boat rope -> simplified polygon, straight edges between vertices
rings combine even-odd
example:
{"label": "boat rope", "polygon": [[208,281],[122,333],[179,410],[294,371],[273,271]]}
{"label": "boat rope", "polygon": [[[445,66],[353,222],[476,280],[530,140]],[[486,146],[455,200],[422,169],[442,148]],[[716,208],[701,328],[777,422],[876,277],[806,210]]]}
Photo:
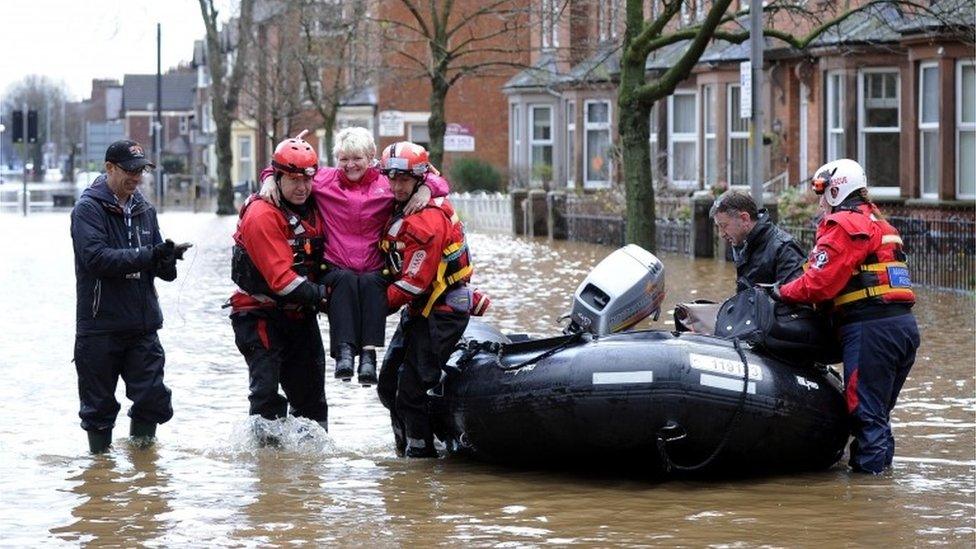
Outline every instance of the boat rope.
{"label": "boat rope", "polygon": [[558,345],[542,353],[521,362],[510,365],[504,365],[501,360],[504,353],[505,344],[494,341],[488,341],[468,340],[458,344],[456,349],[461,350],[461,356],[454,362],[459,368],[463,368],[476,354],[483,353],[493,355],[495,365],[502,370],[507,371],[516,370],[534,364],[551,356],[579,342],[586,336],[586,332],[575,332],[564,341]]}
{"label": "boat rope", "polygon": [[505,371],[515,370],[532,365],[553,355],[579,342],[587,332],[576,332],[571,335],[563,342],[556,346],[536,356],[515,364],[506,366],[501,364],[502,349],[500,348],[498,352],[498,359],[497,364],[499,368]]}
{"label": "boat rope", "polygon": [[734,337],[732,340],[734,347],[737,352],[744,367],[743,384],[735,410],[725,426],[723,436],[714,450],[705,460],[698,464],[690,466],[681,465],[674,462],[668,453],[667,446],[669,440],[659,431],[657,435],[657,448],[665,472],[677,471],[684,472],[693,472],[707,467],[721,452],[731,437],[732,432],[742,414],[749,388],[749,365],[739,339]]}

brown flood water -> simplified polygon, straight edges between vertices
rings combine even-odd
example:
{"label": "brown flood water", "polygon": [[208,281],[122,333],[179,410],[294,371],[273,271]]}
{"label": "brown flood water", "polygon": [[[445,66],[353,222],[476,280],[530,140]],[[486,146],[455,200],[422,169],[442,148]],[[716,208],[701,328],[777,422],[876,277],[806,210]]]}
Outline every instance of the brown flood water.
{"label": "brown flood water", "polygon": [[[222,301],[230,294],[229,247],[234,218],[172,213],[160,216],[165,236],[196,242],[175,283],[157,283],[167,322],[160,334],[167,353],[167,383],[173,391],[176,417],[159,429],[159,443],[151,449],[136,449],[126,442],[128,404],[120,384],[118,399],[123,403],[112,452],[101,457],[88,457],[84,434],[78,426],[76,377],[71,359],[74,329],[74,280],[67,214],[0,215],[0,368],[3,417],[0,423],[0,546],[178,546],[351,545],[388,547],[422,545],[509,546],[559,545],[822,546],[912,546],[934,544],[972,547],[976,538],[976,424],[974,302],[972,295],[920,290],[916,313],[923,331],[923,347],[894,414],[898,449],[893,472],[877,477],[851,476],[840,464],[826,472],[735,481],[658,483],[615,476],[595,461],[592,475],[508,469],[457,459],[406,461],[394,457],[387,416],[372,390],[327,378],[331,433],[297,443],[299,422],[288,423],[284,450],[256,449],[246,417],[247,370],[236,349]],[[494,305],[487,318],[505,330],[553,335],[577,284],[610,248],[477,234],[470,236],[477,270],[476,284],[490,292]],[[734,270],[724,262],[665,255],[670,310],[676,301],[697,298],[720,299],[733,288]],[[670,315],[641,327],[671,328]]]}

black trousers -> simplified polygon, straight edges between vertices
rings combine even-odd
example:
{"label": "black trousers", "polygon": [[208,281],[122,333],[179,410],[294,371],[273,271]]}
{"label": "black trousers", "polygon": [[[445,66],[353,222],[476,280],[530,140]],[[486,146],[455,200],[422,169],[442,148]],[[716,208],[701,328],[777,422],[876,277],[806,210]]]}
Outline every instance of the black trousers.
{"label": "black trousers", "polygon": [[101,430],[113,428],[121,407],[114,395],[120,375],[125,384],[127,397],[134,403],[127,414],[132,418],[146,423],[161,424],[172,418],[171,391],[164,385],[163,374],[165,356],[156,331],[145,333],[121,333],[76,336],[74,358],[78,379],[81,427],[86,430]]}
{"label": "black trousers", "polygon": [[332,266],[323,277],[322,283],[330,288],[329,311],[330,356],[337,357],[339,343],[351,344],[355,353],[365,346],[383,347],[385,339],[385,324],[387,313],[386,289],[389,281],[378,271],[361,274]]}
{"label": "black trousers", "polygon": [[[328,420],[328,409],[324,389],[325,359],[323,346],[316,316],[312,314],[302,314],[294,319],[281,310],[265,311],[252,311],[233,314],[231,318],[237,347],[246,360],[249,371],[249,390],[250,414],[270,419],[285,417],[290,403],[292,415],[322,422]],[[283,398],[278,391],[279,383],[285,394]]]}
{"label": "black trousers", "polygon": [[407,445],[423,448],[432,446],[433,436],[428,407],[427,391],[436,386],[440,379],[442,367],[450,356],[468,324],[469,317],[466,313],[444,312],[432,312],[430,316],[411,315],[404,311],[397,329],[388,346],[378,380],[377,389],[381,402],[391,413],[391,419],[398,453],[402,454]]}

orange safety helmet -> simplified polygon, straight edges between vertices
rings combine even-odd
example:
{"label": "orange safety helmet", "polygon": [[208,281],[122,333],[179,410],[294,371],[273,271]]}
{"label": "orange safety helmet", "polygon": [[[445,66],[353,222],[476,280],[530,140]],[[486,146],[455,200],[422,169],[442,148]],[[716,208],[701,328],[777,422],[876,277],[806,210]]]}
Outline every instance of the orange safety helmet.
{"label": "orange safety helmet", "polygon": [[438,173],[430,164],[428,151],[424,147],[408,141],[402,141],[391,144],[384,149],[381,156],[380,169],[383,174],[391,178],[403,174],[411,175],[417,178],[422,178],[427,172]]}
{"label": "orange safety helmet", "polygon": [[308,130],[304,130],[296,137],[283,140],[276,146],[273,156],[272,165],[275,170],[285,172],[304,175],[309,177],[314,176],[317,171],[318,157],[316,151],[303,138]]}

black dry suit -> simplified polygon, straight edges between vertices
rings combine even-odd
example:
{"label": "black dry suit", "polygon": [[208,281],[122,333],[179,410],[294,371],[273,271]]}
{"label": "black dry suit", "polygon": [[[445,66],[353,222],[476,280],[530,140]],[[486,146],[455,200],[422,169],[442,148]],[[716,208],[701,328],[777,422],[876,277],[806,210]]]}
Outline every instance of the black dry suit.
{"label": "black dry suit", "polygon": [[113,397],[119,375],[125,380],[127,393],[134,403],[128,415],[134,419],[153,424],[167,422],[172,415],[169,390],[163,383],[164,354],[156,333],[162,325],[162,316],[154,284],[155,276],[171,282],[176,278],[175,256],[161,262],[152,249],[162,243],[155,210],[137,190],[126,206],[120,205],[102,175],[82,195],[71,214],[71,234],[73,242],[76,278],[76,337],[74,357],[79,378],[82,427],[87,430],[111,429],[121,405]]}

